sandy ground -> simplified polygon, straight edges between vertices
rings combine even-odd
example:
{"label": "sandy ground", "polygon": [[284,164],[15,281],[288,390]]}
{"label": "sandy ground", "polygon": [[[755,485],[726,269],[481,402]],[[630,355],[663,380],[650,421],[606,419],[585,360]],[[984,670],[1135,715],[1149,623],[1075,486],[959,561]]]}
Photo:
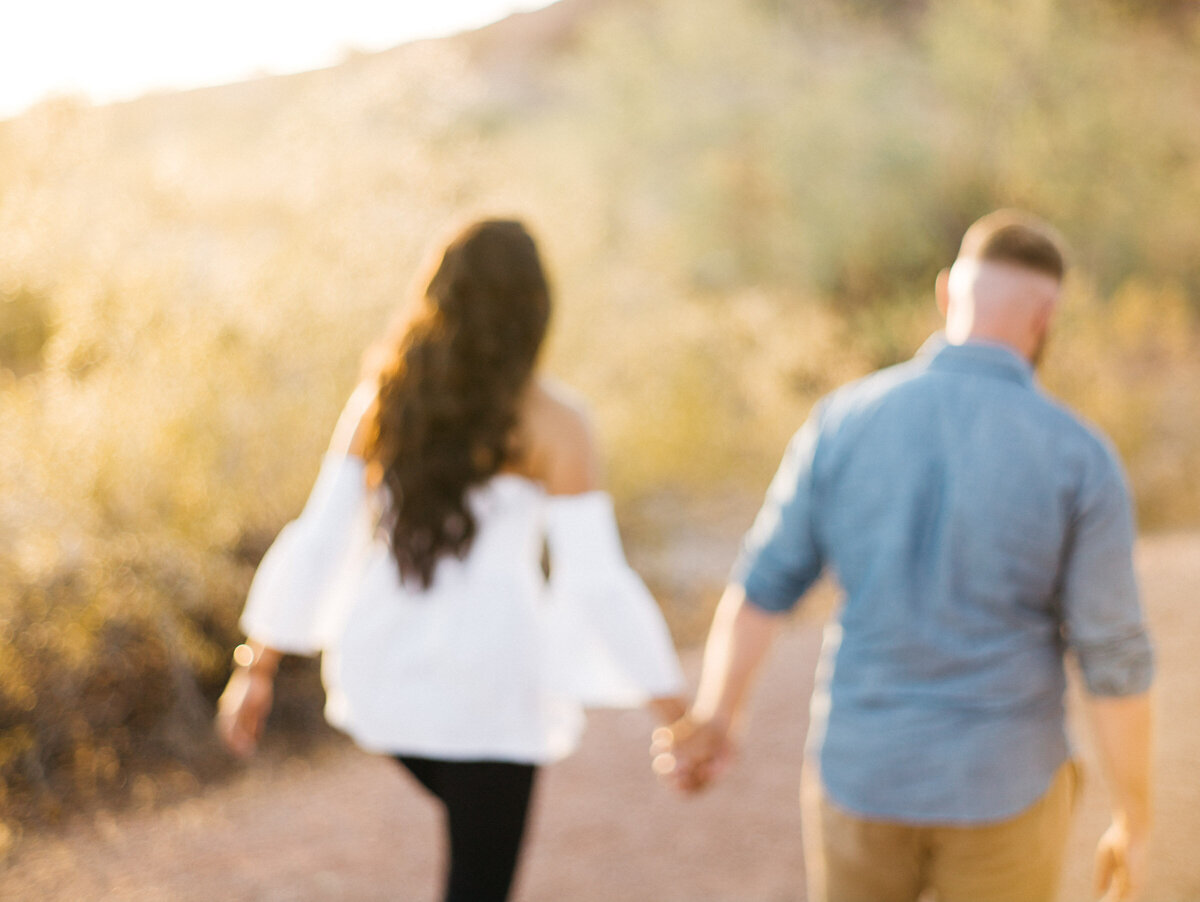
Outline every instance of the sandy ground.
{"label": "sandy ground", "polygon": [[[63,831],[24,839],[0,876],[0,900],[255,900],[261,902],[316,900],[434,900],[440,867],[437,814],[418,788],[392,764],[343,746],[310,757],[258,762],[237,779],[167,807],[94,816]],[[657,786],[647,767],[648,719],[640,712],[601,712],[593,715],[584,746],[572,759],[544,771],[517,902],[797,902],[804,898],[797,788],[819,625],[802,619],[784,636],[771,658],[756,696],[751,731],[738,766],[721,785],[697,800],[680,800]],[[1200,536],[1161,536],[1141,543],[1138,561],[1160,653],[1157,836],[1147,902],[1200,902],[1200,562]],[[1062,900],[1088,900],[1091,849],[1106,823],[1106,794],[1084,735],[1080,750],[1090,774],[1074,827]],[[695,676],[699,656],[693,651],[684,656],[690,675]]]}

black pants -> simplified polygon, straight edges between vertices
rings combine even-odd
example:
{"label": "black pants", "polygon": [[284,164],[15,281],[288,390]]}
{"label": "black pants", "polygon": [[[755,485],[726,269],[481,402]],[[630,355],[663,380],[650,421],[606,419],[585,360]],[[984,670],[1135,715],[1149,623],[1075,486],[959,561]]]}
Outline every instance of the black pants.
{"label": "black pants", "polygon": [[534,765],[492,761],[458,762],[399,756],[397,760],[444,806],[449,837],[447,871],[444,902],[505,902],[510,891],[519,856],[536,770]]}

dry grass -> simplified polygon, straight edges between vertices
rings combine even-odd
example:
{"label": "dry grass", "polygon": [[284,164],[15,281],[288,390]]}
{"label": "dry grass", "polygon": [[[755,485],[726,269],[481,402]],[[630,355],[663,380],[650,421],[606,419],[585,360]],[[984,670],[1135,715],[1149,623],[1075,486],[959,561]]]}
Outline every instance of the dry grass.
{"label": "dry grass", "polygon": [[[438,815],[428,798],[387,760],[331,743],[314,755],[284,755],[287,744],[279,742],[242,774],[220,786],[182,785],[187,800],[152,805],[144,798],[131,810],[76,818],[68,829],[26,836],[0,876],[0,896],[11,902],[75,899],[259,902],[274,899],[301,902],[435,899],[440,857]],[[740,760],[719,785],[701,797],[683,801],[655,785],[645,755],[649,719],[641,712],[595,712],[579,753],[542,774],[517,900],[521,902],[608,902],[614,898],[634,902],[798,902],[803,896],[803,863],[797,790],[822,611],[809,608],[780,639],[762,674]],[[1200,702],[1200,683],[1195,678],[1200,632],[1195,628],[1194,587],[1200,583],[1200,533],[1158,536],[1140,543],[1137,559],[1159,657],[1154,840],[1146,902],[1199,902],[1200,878],[1194,851],[1200,836],[1200,784],[1195,780],[1200,742],[1194,711]],[[1110,819],[1108,798],[1084,724],[1076,724],[1086,777],[1071,833],[1061,901],[1089,902],[1093,848]],[[694,681],[700,654],[684,653],[685,668]]]}
{"label": "dry grass", "polygon": [[1200,230],[1200,127],[1180,113],[1200,102],[1197,30],[1068,0],[908,4],[896,18],[870,4],[736,2],[577,3],[504,32],[402,48],[325,71],[92,109],[57,100],[0,126],[0,691],[0,810],[21,815],[124,786],[149,762],[202,770],[214,760],[202,737],[212,695],[223,679],[236,616],[253,566],[277,528],[300,507],[338,408],[357,376],[359,356],[402,302],[421,256],[451,222],[479,212],[516,213],[532,223],[555,273],[559,304],[547,366],[592,397],[634,555],[661,589],[680,637],[695,636],[711,601],[687,568],[727,535],[696,523],[746,523],[786,440],[817,396],[842,381],[907,356],[936,324],[928,289],[972,217],[1001,203],[1033,207],[1071,235],[1079,265],[1045,382],[1113,435],[1128,464],[1145,527],[1195,525],[1200,504]]}

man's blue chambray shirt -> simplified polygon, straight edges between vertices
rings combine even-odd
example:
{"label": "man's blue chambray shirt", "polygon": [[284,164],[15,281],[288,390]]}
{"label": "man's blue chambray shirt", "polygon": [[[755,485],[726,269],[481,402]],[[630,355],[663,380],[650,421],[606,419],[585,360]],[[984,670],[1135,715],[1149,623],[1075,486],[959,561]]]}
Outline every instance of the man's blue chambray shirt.
{"label": "man's blue chambray shirt", "polygon": [[1090,693],[1120,696],[1146,691],[1153,677],[1153,656],[1142,618],[1132,563],[1133,519],[1122,468],[1107,441],[1036,387],[1030,364],[1002,346],[980,343],[952,346],[937,336],[913,360],[846,386],[821,401],[791,442],[732,574],[752,604],[774,613],[791,609],[828,564],[846,593],[837,621],[827,628],[813,704],[810,750],[818,753],[822,780],[832,802],[862,816],[913,823],[978,823],[1003,819],[1022,811],[1044,793],[1069,752],[1064,723],[1064,650],[1073,649]]}

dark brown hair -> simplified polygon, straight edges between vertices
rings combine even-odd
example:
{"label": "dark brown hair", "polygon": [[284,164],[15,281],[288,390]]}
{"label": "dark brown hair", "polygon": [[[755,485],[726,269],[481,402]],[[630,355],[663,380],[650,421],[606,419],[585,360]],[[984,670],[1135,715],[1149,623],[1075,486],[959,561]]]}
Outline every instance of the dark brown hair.
{"label": "dark brown hair", "polygon": [[445,555],[465,556],[476,534],[476,523],[467,501],[467,489],[488,480],[519,453],[513,441],[519,403],[533,371],[547,325],[550,305],[548,285],[534,241],[519,221],[487,220],[469,225],[446,246],[428,284],[384,349],[376,411],[368,427],[366,455],[370,482],[387,490],[384,522],[402,578],[416,577],[426,589],[431,583],[437,562]]}
{"label": "dark brown hair", "polygon": [[982,217],[969,228],[964,236],[959,254],[960,258],[1015,264],[1061,280],[1066,270],[1064,243],[1054,228],[1036,217],[1018,210],[1002,209]]}

